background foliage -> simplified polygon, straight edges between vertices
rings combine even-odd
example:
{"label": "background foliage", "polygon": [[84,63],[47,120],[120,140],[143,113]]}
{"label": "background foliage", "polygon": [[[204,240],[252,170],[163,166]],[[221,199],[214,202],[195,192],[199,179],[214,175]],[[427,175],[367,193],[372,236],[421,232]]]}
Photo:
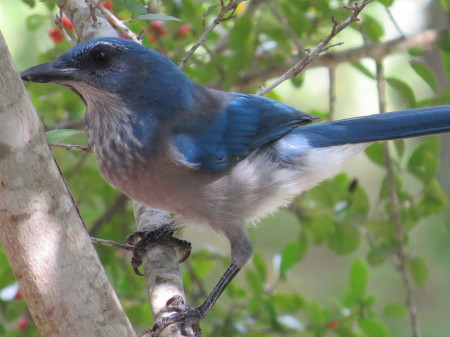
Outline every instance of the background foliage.
{"label": "background foliage", "polygon": [[[450,255],[449,239],[450,215],[447,204],[450,139],[448,135],[407,141],[396,141],[389,144],[399,205],[397,210],[389,192],[385,161],[385,146],[376,143],[346,167],[344,172],[299,197],[290,206],[250,229],[255,242],[256,256],[232,284],[202,325],[205,336],[328,336],[363,337],[414,336],[414,327],[410,322],[411,312],[417,309],[423,336],[446,336],[449,329],[450,296],[448,290]],[[350,15],[340,0],[289,0],[269,1],[256,0],[239,5],[235,18],[221,23],[183,68],[192,80],[222,89],[253,93],[270,78],[243,83],[248,74],[259,75],[266,69],[274,68],[283,73],[282,65],[298,58],[330,33],[333,17],[340,22]],[[268,94],[281,101],[331,119],[379,112],[374,59],[361,58],[357,63],[330,64],[331,68],[309,69]],[[118,0],[104,3],[119,18],[129,20],[128,25],[135,33],[142,32],[143,43],[179,62],[220,10],[220,2],[191,0],[157,1]],[[54,154],[86,224],[93,236],[120,241],[135,229],[130,202],[101,179],[94,155],[53,147]],[[424,51],[420,44],[401,54],[387,55],[383,58],[388,110],[450,103],[450,91],[447,78],[450,74],[450,39],[444,37],[433,51]],[[50,2],[24,1],[0,3],[0,25],[20,69],[52,59],[71,46],[61,33],[61,27],[76,40],[68,20],[55,24],[56,5]],[[361,15],[362,21],[349,27],[333,41],[346,43],[333,51],[380,43],[398,36],[413,34],[428,27],[448,27],[448,1],[380,0],[369,5]],[[182,267],[184,284],[191,304],[200,304],[230,261],[225,240],[203,228],[188,228],[181,235],[194,243],[193,256]],[[144,282],[133,273],[129,265],[129,255],[109,247],[97,247],[98,252],[130,318],[138,331],[148,328],[151,323]],[[47,129],[83,129],[84,104],[74,94],[57,86],[27,84],[32,99]],[[25,301],[8,299],[0,294],[0,336],[39,336],[28,316]],[[64,141],[71,144],[88,145],[83,132],[49,133],[50,142]],[[0,249],[0,289],[15,282],[5,256]],[[397,211],[403,226],[399,229],[392,214]],[[405,304],[409,290],[413,293],[414,303]],[[162,16],[139,16],[158,13]]]}

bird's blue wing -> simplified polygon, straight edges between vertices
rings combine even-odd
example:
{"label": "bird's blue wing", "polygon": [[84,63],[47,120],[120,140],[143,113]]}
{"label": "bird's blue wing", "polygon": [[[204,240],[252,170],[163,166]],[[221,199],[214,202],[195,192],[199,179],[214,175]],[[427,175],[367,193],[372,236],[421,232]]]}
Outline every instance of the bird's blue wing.
{"label": "bird's blue wing", "polygon": [[173,143],[189,165],[200,170],[219,171],[227,168],[246,157],[251,151],[281,137],[299,125],[307,124],[320,119],[313,115],[308,114],[276,101],[265,97],[233,93],[228,104],[215,113],[207,114],[208,117],[193,118],[175,126]]}

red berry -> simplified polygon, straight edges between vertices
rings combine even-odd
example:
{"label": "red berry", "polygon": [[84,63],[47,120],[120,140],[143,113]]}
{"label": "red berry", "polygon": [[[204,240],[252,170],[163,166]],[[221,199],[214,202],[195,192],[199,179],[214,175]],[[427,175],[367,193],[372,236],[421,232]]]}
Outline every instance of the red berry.
{"label": "red berry", "polygon": [[15,296],[14,299],[17,300],[21,300],[23,297],[22,293],[19,291],[18,291]]}
{"label": "red berry", "polygon": [[52,40],[55,43],[59,43],[63,41],[63,37],[60,31],[56,28],[51,28],[48,34],[49,34],[49,36]]}
{"label": "red berry", "polygon": [[190,33],[190,26],[188,25],[182,25],[184,26],[180,26],[177,31],[177,35],[180,37],[183,37]]}
{"label": "red berry", "polygon": [[149,37],[149,41],[152,43],[157,43],[158,39],[156,36],[152,35]]}
{"label": "red berry", "polygon": [[26,329],[30,322],[30,319],[28,317],[22,316],[17,322],[17,326],[19,330],[24,331]]}
{"label": "red berry", "polygon": [[62,25],[68,29],[70,31],[72,31],[74,29],[74,25],[73,24],[68,18],[64,16],[61,21]]}
{"label": "red berry", "polygon": [[339,326],[339,322],[337,321],[331,321],[330,323],[329,321],[328,328],[328,329],[333,330],[331,329],[335,329]]}
{"label": "red berry", "polygon": [[113,5],[112,1],[103,1],[102,4],[106,9],[111,10],[111,9]]}
{"label": "red berry", "polygon": [[157,20],[155,21],[151,21],[150,25],[151,27],[151,28],[155,34],[155,35],[159,37],[164,36],[167,34],[167,30],[166,30],[164,21]]}
{"label": "red berry", "polygon": [[156,21],[151,21],[151,27],[156,31],[158,31],[164,28],[164,23],[163,21],[155,20]]}

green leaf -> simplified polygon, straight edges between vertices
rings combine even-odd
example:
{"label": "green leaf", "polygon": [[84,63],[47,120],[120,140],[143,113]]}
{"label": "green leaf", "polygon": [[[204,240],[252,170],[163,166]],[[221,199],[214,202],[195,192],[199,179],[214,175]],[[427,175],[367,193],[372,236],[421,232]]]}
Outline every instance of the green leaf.
{"label": "green leaf", "polygon": [[394,145],[398,155],[401,158],[403,156],[405,149],[405,143],[404,139],[396,139],[398,140],[394,140]]}
{"label": "green leaf", "polygon": [[234,50],[239,50],[242,46],[243,41],[249,41],[252,35],[251,33],[253,28],[254,23],[251,17],[247,15],[243,15],[245,16],[240,17],[240,20],[236,21],[235,25],[230,33],[230,47]]}
{"label": "green leaf", "polygon": [[280,266],[279,275],[281,279],[285,279],[287,273],[295,264],[299,262],[306,252],[307,245],[305,236],[301,236],[299,241],[295,241],[290,243],[284,247],[284,249],[282,253]]}
{"label": "green leaf", "polygon": [[359,321],[359,326],[368,337],[390,337],[391,335],[387,327],[384,323],[379,320],[375,318],[365,318]]}
{"label": "green leaf", "polygon": [[424,63],[415,61],[411,61],[410,64],[413,69],[430,87],[432,89],[436,92],[437,87],[436,80],[434,75],[431,69],[426,65]]}
{"label": "green leaf", "polygon": [[137,17],[137,19],[142,20],[152,20],[171,21],[180,21],[180,19],[175,17],[161,14],[145,14]]}
{"label": "green leaf", "polygon": [[328,243],[328,247],[335,252],[342,255],[346,255],[351,253],[355,251],[359,245],[360,240],[360,236],[359,231],[349,225],[337,226],[335,233],[329,238]]}
{"label": "green leaf", "polygon": [[141,2],[137,0],[114,0],[114,4],[122,7],[136,14],[142,14],[146,13],[146,9],[145,5]]}
{"label": "green leaf", "polygon": [[82,131],[69,129],[58,129],[56,130],[51,130],[46,132],[47,139],[50,145],[52,145],[65,140],[66,139],[74,135],[78,134],[83,133]]}
{"label": "green leaf", "polygon": [[205,258],[198,258],[192,261],[192,268],[193,268],[197,276],[202,278],[207,276],[209,274],[216,264],[215,264],[213,259]]}
{"label": "green leaf", "polygon": [[441,38],[438,43],[439,49],[441,49],[441,51],[448,53],[450,52],[450,35],[448,34],[447,34]]}
{"label": "green leaf", "polygon": [[285,247],[282,253],[281,260],[279,275],[281,279],[285,279],[286,278],[286,274],[297,262],[300,249],[299,246],[297,242],[292,242],[285,246]]}
{"label": "green leaf", "polygon": [[352,297],[359,300],[363,300],[365,295],[368,283],[369,277],[369,271],[367,266],[362,259],[358,259],[353,262],[350,270],[349,283],[349,291],[352,295]]}
{"label": "green leaf", "polygon": [[440,53],[442,63],[447,76],[448,77],[450,78],[450,53],[449,51],[445,51]]}
{"label": "green leaf", "polygon": [[296,76],[290,79],[291,82],[294,87],[299,88],[303,85],[304,81],[305,78],[304,73],[301,73]]}
{"label": "green leaf", "polygon": [[375,80],[376,77],[374,73],[366,67],[363,63],[358,61],[359,62],[352,62],[351,64],[354,68],[358,70],[363,74],[369,78]]}
{"label": "green leaf", "polygon": [[440,0],[441,5],[445,12],[448,12],[449,10],[449,5],[448,0]]}
{"label": "green leaf", "polygon": [[391,222],[393,221],[370,220],[365,223],[365,226],[368,231],[371,235],[374,235],[376,239],[385,242],[395,242],[396,233],[395,232],[395,225]]}
{"label": "green leaf", "polygon": [[372,144],[365,150],[365,153],[372,162],[379,165],[384,166],[384,147],[382,143],[381,142],[377,142]]}
{"label": "green leaf", "polygon": [[23,2],[32,8],[34,8],[34,7],[36,3],[36,1],[34,0],[22,0]]}
{"label": "green leaf", "polygon": [[394,2],[394,0],[379,0],[379,2],[388,7],[392,5]]}
{"label": "green leaf", "polygon": [[396,78],[388,77],[387,76],[386,81],[390,86],[393,89],[400,95],[405,102],[408,107],[415,107],[416,105],[416,100],[415,95],[411,87],[405,82]]}
{"label": "green leaf", "polygon": [[415,47],[411,47],[408,51],[409,54],[413,57],[419,57],[423,56],[425,52],[423,48],[416,46]]}
{"label": "green leaf", "polygon": [[249,68],[253,61],[254,44],[253,35],[254,19],[248,15],[243,15],[236,21],[230,32],[230,46],[233,51],[228,62],[227,74],[225,82],[226,82],[225,87],[231,86],[243,69]]}
{"label": "green leaf", "polygon": [[404,304],[396,303],[391,303],[387,305],[386,305],[383,311],[383,312],[386,317],[395,319],[399,318],[403,318],[407,316],[408,315],[408,311]]}
{"label": "green leaf", "polygon": [[307,307],[306,310],[308,313],[310,317],[312,322],[322,324],[327,323],[330,319],[330,314],[328,310],[324,308],[322,308],[319,304],[314,302],[310,302]]}
{"label": "green leaf", "polygon": [[416,149],[410,157],[407,166],[408,170],[416,177],[423,182],[426,183],[435,178],[439,165],[438,157],[440,149],[440,143],[437,137],[426,137],[424,142],[419,146]]}
{"label": "green leaf", "polygon": [[292,312],[297,311],[304,307],[305,301],[298,293],[294,292],[289,294],[275,293],[270,296],[270,301],[276,308],[280,310],[285,311],[292,313]]}
{"label": "green leaf", "polygon": [[26,18],[26,25],[28,30],[33,31],[34,31],[40,28],[47,22],[48,18],[49,17],[39,14],[32,14]]}
{"label": "green leaf", "polygon": [[425,191],[423,198],[420,201],[418,205],[418,213],[423,217],[429,216],[435,213],[440,212],[446,208],[448,201],[448,197],[446,193],[442,189],[437,179],[432,179],[426,183],[424,187]]}
{"label": "green leaf", "polygon": [[203,15],[204,17],[205,15],[205,17],[209,15],[219,7],[218,5],[211,5],[213,6],[209,6],[206,11]]}
{"label": "green leaf", "polygon": [[425,263],[422,258],[418,257],[411,259],[408,262],[407,266],[410,273],[410,274],[414,280],[419,286],[423,286],[428,278],[428,269]]}
{"label": "green leaf", "polygon": [[245,274],[247,282],[254,296],[254,297],[261,298],[261,297],[263,293],[264,281],[259,277],[255,271],[251,269],[247,269],[247,270]]}
{"label": "green leaf", "polygon": [[367,36],[370,40],[375,41],[379,41],[384,34],[384,29],[380,22],[371,16],[370,16],[366,14],[362,16],[362,25]]}
{"label": "green leaf", "polygon": [[374,266],[379,265],[383,263],[390,257],[395,253],[395,248],[391,245],[382,245],[380,246],[372,247],[368,253],[367,256],[367,260],[369,264]]}
{"label": "green leaf", "polygon": [[263,281],[265,281],[267,277],[267,274],[265,262],[264,258],[259,253],[255,253],[255,254],[252,261],[258,274]]}
{"label": "green leaf", "polygon": [[335,226],[332,217],[326,215],[320,216],[321,215],[314,217],[304,225],[310,230],[313,235],[314,242],[317,244],[323,243],[325,241],[334,233]]}

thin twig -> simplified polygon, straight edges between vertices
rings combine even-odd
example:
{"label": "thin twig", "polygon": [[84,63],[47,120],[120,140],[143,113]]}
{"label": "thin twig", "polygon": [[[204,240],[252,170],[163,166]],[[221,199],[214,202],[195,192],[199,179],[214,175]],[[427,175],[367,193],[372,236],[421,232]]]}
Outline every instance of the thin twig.
{"label": "thin twig", "polygon": [[[438,41],[447,35],[449,31],[448,27],[443,29],[434,29],[425,31],[412,36],[405,39],[401,37],[384,42],[366,45],[338,52],[324,54],[312,61],[309,65],[308,69],[319,67],[333,67],[342,63],[347,63],[356,62],[365,57],[371,58],[377,60],[382,58],[387,55],[406,52],[413,47],[419,47],[423,50],[434,50]],[[257,69],[246,72],[240,75],[233,89],[237,91],[241,88],[263,82],[268,79],[276,77],[282,72],[295,66],[296,62],[291,60],[284,63],[277,63],[261,69]],[[217,87],[217,83],[210,83],[209,86],[213,87]]]}
{"label": "thin twig", "polygon": [[103,16],[113,24],[117,29],[120,32],[128,37],[134,41],[138,43],[141,43],[141,41],[138,35],[139,34],[136,34],[131,30],[109,10],[103,6],[102,1],[89,0],[90,3],[103,14]]}
{"label": "thin twig", "polygon": [[92,243],[102,245],[109,246],[122,249],[129,251],[132,251],[134,247],[134,246],[129,245],[120,243],[110,240],[106,240],[93,237],[91,237],[91,239]]}
{"label": "thin twig", "polygon": [[59,142],[54,144],[53,144],[50,146],[61,148],[78,152],[87,153],[91,152],[91,151],[90,147],[87,147],[78,145],[68,144]]}
{"label": "thin twig", "polygon": [[[221,8],[220,12],[209,26],[205,29],[200,37],[197,41],[189,50],[179,63],[179,69],[183,68],[188,60],[192,57],[195,51],[205,42],[208,35],[211,31],[215,29],[215,27],[221,23],[229,20],[235,17],[234,12],[238,5],[244,0],[230,0],[227,5],[224,5],[222,0],[221,3]],[[232,12],[228,16],[224,16],[230,12]]]}
{"label": "thin twig", "polygon": [[[394,173],[392,160],[389,149],[388,144],[384,141],[384,160],[387,173],[387,181],[390,200],[392,208],[391,214],[393,222],[395,223],[396,241],[396,253],[398,260],[398,270],[400,274],[405,292],[405,300],[409,315],[412,334],[412,337],[419,337],[417,310],[414,300],[412,288],[407,269],[407,263],[408,259],[405,251],[404,242],[405,231],[403,223],[400,216],[400,206],[397,193]],[[383,70],[382,61],[376,61],[376,72],[379,107],[380,113],[384,113],[386,109],[385,82],[383,76]]]}
{"label": "thin twig", "polygon": [[321,41],[313,49],[307,50],[307,54],[298,62],[284,74],[277,79],[268,86],[260,89],[257,93],[259,95],[263,95],[270,91],[285,81],[294,77],[300,73],[310,62],[324,52],[333,47],[342,44],[338,43],[329,46],[330,41],[345,28],[352,23],[358,21],[358,14],[364,9],[366,5],[374,0],[363,0],[360,2],[355,1],[351,7],[347,6],[343,7],[352,11],[351,15],[343,22],[339,23],[333,19],[333,25],[330,34]]}
{"label": "thin twig", "polygon": [[69,42],[71,46],[73,46],[77,43],[76,42],[72,40],[72,38],[65,28],[63,24],[62,23],[62,19],[64,15],[61,7],[59,7],[59,15],[57,14],[56,16],[55,23],[64,36],[65,39]]}

